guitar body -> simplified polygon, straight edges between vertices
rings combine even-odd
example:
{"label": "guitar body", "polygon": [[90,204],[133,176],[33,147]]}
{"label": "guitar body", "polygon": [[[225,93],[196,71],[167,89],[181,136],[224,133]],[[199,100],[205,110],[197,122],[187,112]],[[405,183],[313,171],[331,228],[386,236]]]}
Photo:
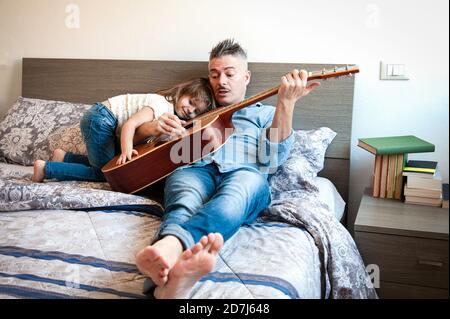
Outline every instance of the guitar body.
{"label": "guitar body", "polygon": [[160,141],[154,141],[136,146],[139,155],[122,165],[116,165],[117,157],[114,158],[102,168],[103,174],[113,190],[126,193],[135,193],[149,186],[167,176],[176,169],[182,166],[196,162],[207,155],[219,149],[227,140],[234,130],[231,120],[232,112],[227,112],[226,116],[214,116],[203,118],[193,122],[191,127],[186,128],[187,135],[179,139],[164,142]]}
{"label": "guitar body", "polygon": [[[116,164],[119,155],[115,157],[102,168],[105,177],[113,190],[126,193],[134,193],[147,187],[167,176],[177,168],[196,162],[207,155],[219,149],[227,140],[234,131],[231,119],[234,112],[278,93],[279,85],[260,93],[239,103],[224,107],[218,108],[202,115],[186,123],[185,128],[187,133],[184,137],[162,142],[159,137],[154,141],[136,146],[138,155],[131,160],[121,165]],[[316,72],[309,72],[307,80],[325,79],[358,73],[360,69],[356,66],[341,68],[336,67],[332,70],[324,70]]]}

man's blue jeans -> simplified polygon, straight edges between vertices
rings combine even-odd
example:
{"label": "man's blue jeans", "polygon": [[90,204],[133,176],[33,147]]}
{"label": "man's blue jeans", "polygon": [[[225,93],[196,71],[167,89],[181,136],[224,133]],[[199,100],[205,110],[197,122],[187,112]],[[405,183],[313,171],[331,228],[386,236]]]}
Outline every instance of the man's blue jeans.
{"label": "man's blue jeans", "polygon": [[269,185],[266,177],[260,173],[246,169],[241,169],[225,173],[220,173],[215,163],[200,167],[190,167],[177,170],[167,178],[165,186],[165,212],[158,236],[158,240],[167,235],[176,236],[182,243],[185,249],[192,247],[203,236],[213,232],[221,233],[225,241],[238,231],[240,226],[252,223],[257,217],[270,203],[270,194]]}
{"label": "man's blue jeans", "polygon": [[101,168],[115,156],[117,148],[116,141],[116,135],[117,119],[107,107],[100,103],[96,103],[84,114],[79,125],[83,136],[87,151],[87,156],[67,152],[64,158],[64,162],[46,162],[45,169],[45,178],[52,179],[56,179],[60,181],[72,180],[85,181],[105,181]]}

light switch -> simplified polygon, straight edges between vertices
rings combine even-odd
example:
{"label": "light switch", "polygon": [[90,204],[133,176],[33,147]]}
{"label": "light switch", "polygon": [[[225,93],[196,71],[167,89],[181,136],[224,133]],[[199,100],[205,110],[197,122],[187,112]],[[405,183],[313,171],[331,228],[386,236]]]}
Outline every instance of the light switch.
{"label": "light switch", "polygon": [[408,76],[406,74],[406,68],[405,64],[393,64],[381,62],[380,69],[380,79],[383,80],[409,80]]}
{"label": "light switch", "polygon": [[392,66],[392,70],[393,70],[391,75],[396,76],[404,76],[404,70],[405,68],[403,64],[395,64]]}
{"label": "light switch", "polygon": [[386,75],[389,76],[395,75],[394,74],[394,65],[392,64],[388,64],[387,67]]}

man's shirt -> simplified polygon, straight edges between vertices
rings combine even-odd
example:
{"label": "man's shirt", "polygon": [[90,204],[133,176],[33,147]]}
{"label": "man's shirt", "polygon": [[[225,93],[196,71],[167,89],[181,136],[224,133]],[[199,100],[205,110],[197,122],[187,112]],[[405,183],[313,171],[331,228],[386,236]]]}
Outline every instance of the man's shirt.
{"label": "man's shirt", "polygon": [[220,149],[214,152],[209,154],[202,159],[186,167],[195,167],[204,166],[212,163],[216,164],[220,172],[224,173],[244,168],[257,171],[265,175],[274,173],[279,165],[283,164],[287,158],[294,140],[294,136],[293,132],[284,140],[278,143],[270,142],[267,136],[267,131],[270,127],[275,113],[275,107],[257,103],[235,112],[232,117],[232,121],[235,128],[234,132]]}

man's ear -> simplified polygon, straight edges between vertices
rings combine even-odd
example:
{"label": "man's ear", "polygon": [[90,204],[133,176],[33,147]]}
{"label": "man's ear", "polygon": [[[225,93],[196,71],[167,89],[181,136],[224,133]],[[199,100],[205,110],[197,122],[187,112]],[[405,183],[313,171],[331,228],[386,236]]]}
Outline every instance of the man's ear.
{"label": "man's ear", "polygon": [[249,70],[247,70],[245,76],[246,80],[245,84],[246,83],[247,86],[250,82],[251,78],[251,71]]}

